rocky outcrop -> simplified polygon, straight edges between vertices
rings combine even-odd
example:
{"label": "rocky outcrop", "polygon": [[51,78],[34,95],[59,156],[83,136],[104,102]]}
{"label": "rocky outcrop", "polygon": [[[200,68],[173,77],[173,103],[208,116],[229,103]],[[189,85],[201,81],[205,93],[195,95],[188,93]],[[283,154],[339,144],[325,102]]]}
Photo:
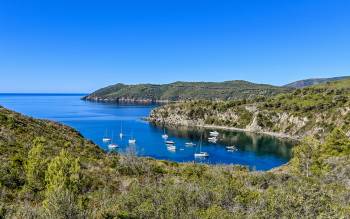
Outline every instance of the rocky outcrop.
{"label": "rocky outcrop", "polygon": [[331,117],[328,112],[326,112],[313,114],[310,118],[306,116],[296,115],[289,112],[272,112],[265,110],[259,110],[255,105],[247,105],[243,107],[231,108],[222,112],[211,109],[203,109],[200,111],[200,107],[196,107],[196,110],[185,107],[181,103],[167,105],[154,109],[149,117],[149,121],[158,124],[163,124],[180,126],[203,126],[214,127],[229,129],[235,129],[245,131],[269,134],[284,137],[290,137],[296,139],[301,139],[307,136],[316,136],[322,139],[326,134],[330,132],[333,127],[341,126],[345,117],[349,116],[349,107],[335,109]]}

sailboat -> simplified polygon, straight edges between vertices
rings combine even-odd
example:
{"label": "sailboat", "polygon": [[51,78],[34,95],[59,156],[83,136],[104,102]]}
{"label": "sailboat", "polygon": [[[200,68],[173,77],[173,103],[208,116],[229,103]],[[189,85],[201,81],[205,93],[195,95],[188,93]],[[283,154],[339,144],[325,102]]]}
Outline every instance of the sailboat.
{"label": "sailboat", "polygon": [[186,142],[185,145],[188,146],[195,146],[196,144],[192,142]]}
{"label": "sailboat", "polygon": [[170,151],[176,151],[176,146],[174,145],[167,145],[167,149]]}
{"label": "sailboat", "polygon": [[108,137],[107,136],[107,128],[104,136],[102,139],[103,142],[106,143],[110,142],[112,140]]}
{"label": "sailboat", "polygon": [[128,143],[131,144],[135,144],[136,142],[136,140],[133,136],[133,134],[130,135],[132,136],[128,141]]}
{"label": "sailboat", "polygon": [[165,127],[162,135],[162,138],[166,140],[167,138],[168,140],[168,136],[165,131]]}
{"label": "sailboat", "polygon": [[209,137],[208,140],[210,143],[216,143],[218,139],[215,137]]}
{"label": "sailboat", "polygon": [[210,136],[217,137],[219,134],[219,132],[215,131],[211,131],[209,132]]}
{"label": "sailboat", "polygon": [[111,142],[108,146],[109,149],[114,149],[119,147],[117,144],[113,143],[113,134],[112,132],[112,137]]}
{"label": "sailboat", "polygon": [[169,141],[165,141],[165,144],[168,145],[174,145],[176,143],[174,141],[170,140]]}
{"label": "sailboat", "polygon": [[203,157],[201,158],[206,157],[208,157],[210,155],[206,152],[202,152],[201,147],[202,149],[202,136],[201,134],[200,147],[199,146],[200,150],[199,153],[195,153],[194,156],[195,157],[199,157],[197,158]]}
{"label": "sailboat", "polygon": [[122,120],[121,123],[121,130],[119,135],[122,140],[123,137],[122,124]]}
{"label": "sailboat", "polygon": [[226,149],[229,150],[239,150],[235,147],[237,146],[226,146]]}

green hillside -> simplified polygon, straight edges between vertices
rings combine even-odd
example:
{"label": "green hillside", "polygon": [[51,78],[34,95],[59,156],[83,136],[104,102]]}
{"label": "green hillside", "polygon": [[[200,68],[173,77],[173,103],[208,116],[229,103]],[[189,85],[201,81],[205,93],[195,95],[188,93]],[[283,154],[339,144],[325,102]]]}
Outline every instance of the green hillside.
{"label": "green hillside", "polygon": [[309,135],[316,136],[323,139],[334,127],[342,127],[349,132],[350,116],[350,80],[343,80],[341,81],[329,82],[324,84],[295,90],[289,93],[281,94],[268,98],[260,98],[248,100],[228,101],[189,101],[162,106],[154,110],[150,116],[150,120],[156,123],[178,125],[211,125],[240,128],[251,131],[262,132],[272,132],[291,136],[297,138],[302,138]]}
{"label": "green hillside", "polygon": [[342,218],[350,214],[350,205],[348,197],[350,193],[348,181],[350,169],[350,141],[342,130],[335,129],[323,144],[311,138],[294,149],[294,157],[288,165],[271,172],[249,172],[246,168],[238,166],[212,166],[196,164],[182,164],[135,157],[132,148],[126,155],[106,154],[71,128],[53,122],[29,118],[0,107],[0,157],[1,161],[0,178],[0,218],[236,218],[251,218],[309,217]]}
{"label": "green hillside", "polygon": [[85,100],[98,101],[103,101],[116,102],[120,101],[139,102],[175,101],[195,99],[210,100],[226,100],[248,98],[247,99],[264,96],[270,96],[281,93],[286,92],[291,90],[291,88],[285,88],[261,84],[256,84],[245,81],[228,81],[224,82],[177,82],[169,84],[160,85],[150,84],[129,85],[119,84],[106,87],[96,91],[84,98]]}
{"label": "green hillside", "polygon": [[349,79],[350,77],[350,76],[342,76],[344,77],[340,77],[324,78],[316,78],[301,80],[290,83],[284,86],[285,87],[298,88],[302,88],[315,85],[322,84],[329,82],[342,80]]}

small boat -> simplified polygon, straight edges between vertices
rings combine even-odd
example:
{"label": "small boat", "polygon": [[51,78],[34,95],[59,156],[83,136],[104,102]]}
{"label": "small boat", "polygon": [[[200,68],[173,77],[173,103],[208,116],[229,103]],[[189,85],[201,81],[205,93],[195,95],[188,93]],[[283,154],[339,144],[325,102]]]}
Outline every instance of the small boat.
{"label": "small boat", "polygon": [[237,146],[226,146],[226,149],[229,150],[239,150],[235,147]]}
{"label": "small boat", "polygon": [[170,146],[167,146],[167,149],[171,151],[175,151],[176,150],[176,146],[172,145],[168,145]]}
{"label": "small boat", "polygon": [[130,139],[128,141],[129,144],[135,144],[136,143],[136,139],[134,138]]}
{"label": "small boat", "polygon": [[210,133],[209,131],[210,136],[215,136],[215,137],[219,135],[219,132],[215,131],[211,131]]}
{"label": "small boat", "polygon": [[111,144],[108,145],[108,148],[111,149],[117,148],[120,147],[116,144],[111,143]]}
{"label": "small boat", "polygon": [[185,145],[188,146],[194,146],[197,145],[192,142],[186,142]]}
{"label": "small boat", "polygon": [[167,134],[163,134],[162,137],[163,139],[167,139],[168,137],[168,135]]}
{"label": "small boat", "polygon": [[199,153],[195,153],[194,156],[196,158],[200,158],[200,157],[204,158],[205,157],[209,157],[209,154],[206,152],[202,152],[201,147],[202,149],[202,134],[201,136],[200,145],[199,149],[200,147],[199,151],[200,149]]}
{"label": "small boat", "polygon": [[107,143],[111,141],[111,139],[107,137],[103,137],[105,138],[102,138],[102,141],[105,143]]}
{"label": "small boat", "polygon": [[168,136],[165,131],[165,127],[164,129],[164,133],[162,134],[162,138],[165,139],[169,138],[168,137]]}
{"label": "small boat", "polygon": [[109,145],[108,146],[109,149],[114,149],[119,147],[117,144],[113,143],[113,131],[112,133],[112,137]]}
{"label": "small boat", "polygon": [[135,144],[136,142],[136,140],[133,135],[133,132],[131,132],[131,137],[128,141],[129,144]]}
{"label": "small boat", "polygon": [[121,123],[121,130],[119,135],[122,140],[123,137],[122,124],[122,120]]}
{"label": "small boat", "polygon": [[209,140],[208,141],[212,143],[216,143],[218,139],[215,137],[211,137],[207,139]]}
{"label": "small boat", "polygon": [[107,130],[107,128],[104,136],[106,136],[102,138],[102,141],[105,143],[107,143],[111,141],[111,138],[107,137],[108,135]]}
{"label": "small boat", "polygon": [[217,140],[210,140],[207,142],[215,144],[217,143]]}
{"label": "small boat", "polygon": [[209,157],[209,154],[206,152],[198,152],[200,153],[195,153],[194,156],[197,157]]}
{"label": "small boat", "polygon": [[170,145],[174,145],[176,143],[173,141],[165,141],[165,144]]}

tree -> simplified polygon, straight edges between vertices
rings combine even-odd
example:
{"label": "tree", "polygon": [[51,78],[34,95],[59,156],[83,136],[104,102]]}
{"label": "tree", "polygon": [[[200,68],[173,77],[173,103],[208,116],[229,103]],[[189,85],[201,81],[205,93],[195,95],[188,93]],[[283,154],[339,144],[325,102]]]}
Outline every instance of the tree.
{"label": "tree", "polygon": [[67,189],[73,192],[78,192],[78,186],[80,175],[79,177],[80,171],[80,166],[79,159],[71,156],[67,151],[63,149],[58,156],[53,159],[49,164],[45,176],[45,180],[47,184],[46,187],[46,191],[47,195],[48,195],[58,189]]}
{"label": "tree", "polygon": [[293,158],[291,161],[291,163],[295,170],[300,173],[308,177],[310,176],[312,171],[311,170],[316,168],[319,151],[320,144],[318,141],[311,137],[306,137],[300,145],[296,146],[293,150]]}
{"label": "tree", "polygon": [[44,149],[45,139],[41,137],[39,137],[34,139],[33,144],[34,145],[30,150],[28,154],[28,158],[25,164],[26,184],[25,188],[35,193],[42,191],[45,187],[45,180],[44,182],[45,174],[45,170],[47,165],[47,161],[44,157]]}
{"label": "tree", "polygon": [[53,159],[49,164],[45,175],[46,187],[46,198],[43,203],[46,213],[49,218],[74,218],[79,214],[79,209],[76,204],[77,200],[76,197],[78,193],[79,189],[80,171],[80,166],[79,159],[72,156],[63,148],[58,156]]}
{"label": "tree", "polygon": [[321,149],[322,153],[324,157],[336,156],[349,155],[350,153],[350,140],[349,138],[344,131],[339,128],[335,128],[327,138]]}

